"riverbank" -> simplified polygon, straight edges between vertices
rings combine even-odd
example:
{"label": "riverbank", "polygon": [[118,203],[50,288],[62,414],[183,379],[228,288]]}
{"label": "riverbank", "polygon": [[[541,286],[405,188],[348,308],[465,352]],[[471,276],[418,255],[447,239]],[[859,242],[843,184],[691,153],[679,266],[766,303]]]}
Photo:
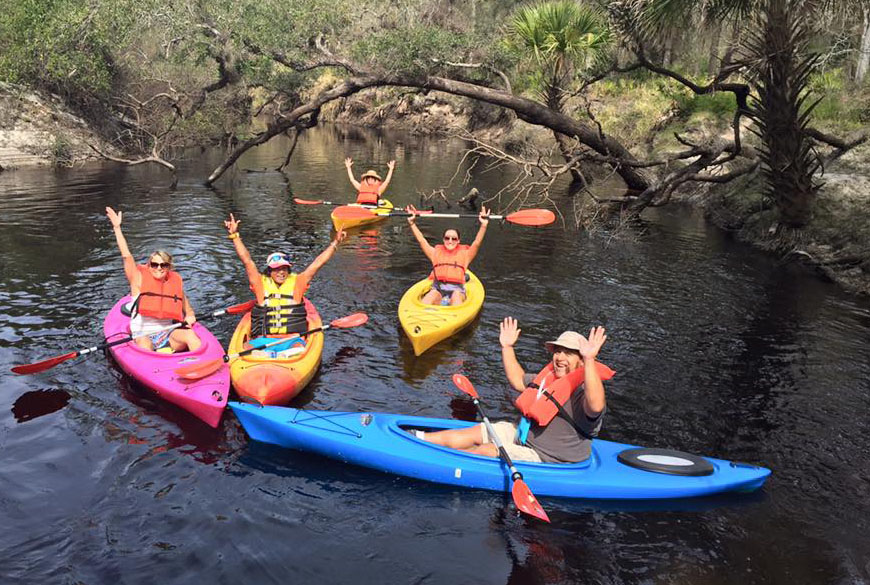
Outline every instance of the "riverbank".
{"label": "riverbank", "polygon": [[88,145],[93,145],[104,152],[118,154],[117,149],[107,142],[83,119],[66,106],[58,96],[35,91],[16,85],[0,82],[0,171],[33,166],[69,166],[102,158]]}
{"label": "riverbank", "polygon": [[[778,224],[774,212],[768,210],[757,178],[742,179],[727,185],[695,187],[674,198],[702,209],[711,222],[742,240],[781,257],[783,261],[804,263],[816,270],[821,277],[834,281],[853,293],[870,294],[870,145],[865,144],[847,154],[826,170],[811,222],[804,229],[794,230]],[[491,141],[510,151],[522,151],[525,146],[552,144],[552,135],[548,130],[515,123],[511,115],[498,108],[434,92],[383,90],[363,93],[324,108],[323,120],[371,127],[392,128],[420,134],[472,134],[482,140]],[[89,145],[93,144],[105,152],[118,153],[82,119],[63,106],[60,99],[0,83],[0,169],[7,170],[25,166],[69,166],[100,158]],[[638,135],[647,134],[663,123],[678,124],[680,130],[711,122],[695,118],[668,121],[667,110],[659,104],[660,110],[643,118],[648,129],[634,122]],[[633,117],[626,107],[610,106],[623,114],[618,120],[606,111],[601,113],[626,126]]]}

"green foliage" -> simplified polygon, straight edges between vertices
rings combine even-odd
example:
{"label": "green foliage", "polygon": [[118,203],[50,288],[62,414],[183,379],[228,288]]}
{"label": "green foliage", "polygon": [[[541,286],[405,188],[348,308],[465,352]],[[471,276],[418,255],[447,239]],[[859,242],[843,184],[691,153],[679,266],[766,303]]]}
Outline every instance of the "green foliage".
{"label": "green foliage", "polygon": [[55,166],[70,166],[74,161],[72,144],[66,136],[60,133],[56,135],[50,151],[50,156]]}
{"label": "green foliage", "polygon": [[530,62],[528,67],[521,68],[519,74],[525,77],[524,82],[535,91],[543,102],[555,109],[561,109],[575,75],[587,71],[605,61],[613,41],[605,16],[595,7],[579,4],[572,0],[557,0],[520,7],[514,14],[508,26],[508,42]]}
{"label": "green foliage", "polygon": [[37,86],[57,93],[74,103],[85,103],[108,96],[116,72],[112,52],[125,44],[133,21],[134,4],[126,0],[117,0],[90,5],[76,0],[21,0],[8,3],[0,13],[0,79]]}
{"label": "green foliage", "polygon": [[465,35],[442,29],[431,29],[425,26],[411,26],[404,29],[389,30],[365,36],[352,47],[352,54],[355,59],[366,63],[370,66],[388,71],[400,71],[411,74],[421,74],[431,69],[436,62],[432,60],[452,61],[468,47],[468,40]]}

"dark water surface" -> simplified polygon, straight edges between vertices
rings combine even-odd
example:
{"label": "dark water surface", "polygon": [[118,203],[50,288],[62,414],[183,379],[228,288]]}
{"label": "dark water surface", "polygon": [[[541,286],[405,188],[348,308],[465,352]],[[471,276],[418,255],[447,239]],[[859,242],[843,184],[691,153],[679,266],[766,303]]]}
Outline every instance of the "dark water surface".
{"label": "dark water surface", "polygon": [[[505,495],[437,486],[250,442],[230,412],[216,431],[133,385],[102,355],[81,357],[34,376],[14,376],[8,368],[92,345],[99,340],[103,316],[127,287],[104,206],[124,210],[124,231],[137,259],[162,246],[172,251],[199,314],[249,298],[244,274],[221,223],[231,210],[241,217],[243,238],[258,261],[275,248],[286,249],[304,266],[331,240],[327,207],[294,205],[290,197],[351,199],[342,160],[353,155],[357,175],[372,165],[383,174],[389,158],[399,161],[390,196],[396,203],[418,202],[418,193],[447,185],[463,152],[457,143],[326,128],[304,135],[286,178],[277,172],[246,172],[280,165],[286,145],[272,144],[244,158],[240,168],[211,191],[199,185],[221,153],[194,153],[182,164],[179,187],[170,192],[164,170],[99,165],[65,171],[23,170],[0,175],[0,583],[344,583],[861,584],[870,582],[870,303],[742,246],[680,209],[650,215],[634,237],[619,239],[564,230],[493,226],[473,267],[488,287],[482,316],[469,330],[416,358],[398,326],[396,310],[401,293],[426,270],[424,257],[401,218],[355,233],[316,278],[309,294],[327,321],[361,309],[371,316],[366,327],[328,332],[321,372],[293,405],[335,410],[374,410],[468,419],[474,407],[451,389],[450,375],[461,370],[475,382],[493,418],[513,416],[497,342],[499,319],[514,314],[523,328],[517,355],[529,371],[547,359],[541,343],[565,329],[604,324],[610,336],[600,358],[619,372],[609,385],[604,438],[763,464],[775,472],[761,493],[661,504],[544,500],[552,525],[522,519]],[[501,173],[475,174],[473,184],[488,194],[509,179]],[[209,326],[226,343],[235,318],[225,318]],[[472,238],[477,222],[462,220],[463,237]],[[446,224],[431,222],[423,230],[434,237]]]}

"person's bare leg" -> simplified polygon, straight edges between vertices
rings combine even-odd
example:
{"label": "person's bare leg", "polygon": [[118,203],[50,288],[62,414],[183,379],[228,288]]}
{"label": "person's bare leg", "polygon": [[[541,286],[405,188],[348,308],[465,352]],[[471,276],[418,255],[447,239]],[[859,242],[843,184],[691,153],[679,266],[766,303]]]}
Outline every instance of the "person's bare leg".
{"label": "person's bare leg", "polygon": [[431,432],[427,432],[422,438],[429,442],[455,449],[467,450],[481,445],[482,437],[482,433],[481,424],[461,429],[452,429],[443,431]]}

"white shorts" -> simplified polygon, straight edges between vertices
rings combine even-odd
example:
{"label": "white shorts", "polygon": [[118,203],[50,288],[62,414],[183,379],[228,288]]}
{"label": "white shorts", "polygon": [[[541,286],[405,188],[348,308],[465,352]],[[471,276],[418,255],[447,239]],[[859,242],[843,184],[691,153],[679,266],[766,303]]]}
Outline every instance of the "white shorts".
{"label": "white shorts", "polygon": [[[501,441],[509,457],[513,460],[533,462],[542,462],[539,454],[532,448],[522,445],[516,444],[517,426],[509,421],[501,421],[492,424],[496,435]],[[483,443],[491,442],[490,437],[485,424],[481,424]]]}
{"label": "white shorts", "polygon": [[130,329],[132,335],[145,334],[152,335],[174,324],[174,321],[170,319],[158,319],[144,316],[138,314],[130,319]]}

